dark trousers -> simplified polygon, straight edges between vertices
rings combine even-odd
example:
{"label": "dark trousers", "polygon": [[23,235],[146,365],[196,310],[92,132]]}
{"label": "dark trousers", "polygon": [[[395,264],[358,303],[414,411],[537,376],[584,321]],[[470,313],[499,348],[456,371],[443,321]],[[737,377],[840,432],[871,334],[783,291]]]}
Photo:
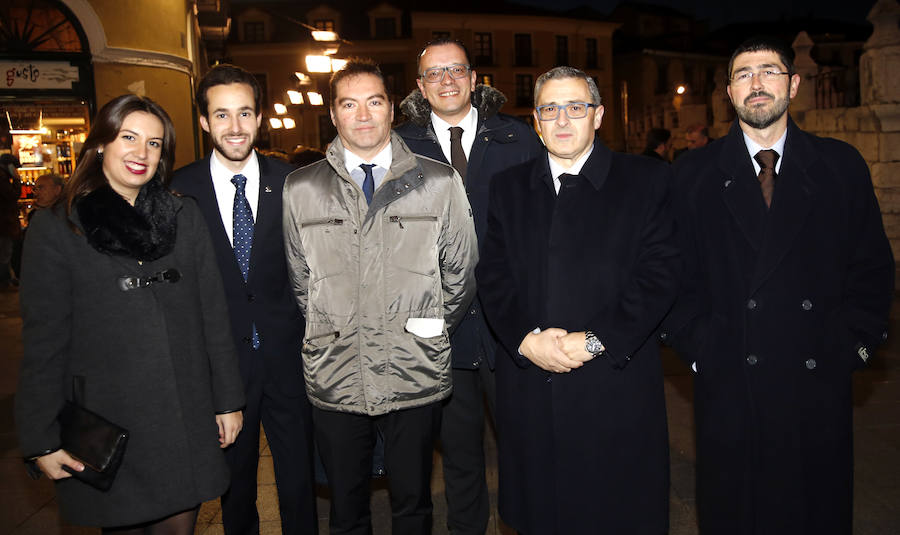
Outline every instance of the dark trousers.
{"label": "dark trousers", "polygon": [[490,513],[489,497],[486,480],[483,441],[484,419],[484,399],[487,398],[490,411],[489,417],[493,419],[496,395],[494,374],[485,363],[477,369],[452,369],[453,393],[444,403],[440,435],[446,498],[448,506],[448,527],[454,535],[485,534]]}
{"label": "dark trousers", "polygon": [[433,447],[439,431],[441,414],[441,402],[399,411],[375,417],[313,408],[316,442],[331,488],[330,531],[332,535],[358,535],[371,534],[370,484],[376,425],[384,437],[386,467],[392,514],[392,534],[397,535],[420,535],[431,533],[432,509],[430,486]]}
{"label": "dark trousers", "polygon": [[312,458],[312,426],[310,405],[302,385],[296,395],[286,395],[274,384],[266,379],[261,362],[245,382],[247,404],[244,413],[243,428],[236,441],[225,453],[231,472],[231,487],[222,497],[223,522],[226,535],[257,535],[259,531],[259,519],[256,507],[257,493],[257,474],[259,454],[260,422],[264,428],[273,460],[283,535],[305,535],[318,533]]}

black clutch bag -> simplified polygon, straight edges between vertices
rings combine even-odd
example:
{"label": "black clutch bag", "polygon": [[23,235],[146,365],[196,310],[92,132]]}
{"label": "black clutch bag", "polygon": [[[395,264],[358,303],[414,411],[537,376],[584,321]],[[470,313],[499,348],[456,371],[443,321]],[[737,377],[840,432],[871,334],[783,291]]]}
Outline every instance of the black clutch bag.
{"label": "black clutch bag", "polygon": [[83,407],[84,377],[74,377],[73,382],[73,402],[67,401],[59,416],[61,428],[61,448],[84,464],[86,468],[79,473],[64,466],[62,467],[74,477],[102,491],[107,491],[111,487],[124,456],[129,434],[127,430],[107,420],[101,416]]}

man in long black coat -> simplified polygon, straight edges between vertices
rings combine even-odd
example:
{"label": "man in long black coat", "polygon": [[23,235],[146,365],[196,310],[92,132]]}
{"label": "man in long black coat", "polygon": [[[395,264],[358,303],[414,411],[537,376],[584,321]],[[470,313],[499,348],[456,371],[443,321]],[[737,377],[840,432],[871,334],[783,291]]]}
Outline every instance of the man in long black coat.
{"label": "man in long black coat", "polygon": [[[728,93],[739,117],[728,135],[707,147],[686,153],[675,165],[677,221],[687,271],[683,290],[660,335],[674,346],[694,370],[697,447],[697,499],[701,534],[850,534],[852,529],[852,489],[853,485],[851,372],[866,365],[873,349],[884,340],[893,287],[894,265],[866,164],[854,148],[838,140],[818,138],[800,130],[787,115],[788,102],[797,92],[801,77],[793,73],[789,48],[768,39],[751,39],[740,46],[731,58]],[[774,171],[760,153],[773,149]]]}
{"label": "man in long black coat", "polygon": [[477,278],[484,308],[501,344],[496,370],[500,484],[499,509],[504,521],[524,534],[661,534],[667,532],[669,491],[667,430],[661,367],[654,332],[674,299],[678,284],[679,255],[675,246],[667,193],[669,166],[643,157],[613,153],[594,137],[604,114],[594,80],[575,68],[557,67],[537,79],[535,116],[549,153],[495,176],[491,184],[487,234]]}

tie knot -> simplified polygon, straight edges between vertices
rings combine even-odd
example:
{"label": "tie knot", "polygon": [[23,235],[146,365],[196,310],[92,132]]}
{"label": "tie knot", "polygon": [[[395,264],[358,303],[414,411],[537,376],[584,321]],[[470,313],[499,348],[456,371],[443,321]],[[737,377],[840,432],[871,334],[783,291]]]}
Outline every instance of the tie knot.
{"label": "tie knot", "polygon": [[247,177],[241,174],[236,174],[238,175],[234,175],[231,181],[235,186],[238,190],[242,190],[246,187]]}
{"label": "tie knot", "polygon": [[581,175],[576,174],[566,173],[562,173],[562,174],[558,176],[558,180],[559,180],[561,184],[565,184],[573,179]]}
{"label": "tie knot", "polygon": [[449,128],[450,136],[451,141],[456,140],[461,140],[463,132],[463,128],[458,126],[454,126]]}
{"label": "tie knot", "polygon": [[760,150],[754,157],[755,159],[762,169],[771,170],[775,170],[775,165],[779,157],[778,153],[774,150],[770,149]]}
{"label": "tie knot", "polygon": [[372,170],[375,166],[375,164],[360,164],[359,167],[363,169],[363,170],[367,176],[372,174]]}

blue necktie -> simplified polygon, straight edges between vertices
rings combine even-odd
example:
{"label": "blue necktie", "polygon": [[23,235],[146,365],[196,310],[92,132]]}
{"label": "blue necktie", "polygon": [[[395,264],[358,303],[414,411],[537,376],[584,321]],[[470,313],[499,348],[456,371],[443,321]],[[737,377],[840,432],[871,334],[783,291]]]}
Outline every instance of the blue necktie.
{"label": "blue necktie", "polygon": [[[238,174],[233,177],[231,181],[236,187],[233,206],[233,246],[235,256],[243,277],[246,283],[248,276],[254,229],[254,223],[251,210],[245,192],[247,179],[244,175]],[[258,349],[260,344],[259,336],[254,323],[251,341],[253,349]]]}
{"label": "blue necktie", "polygon": [[370,204],[374,193],[374,178],[372,170],[375,166],[375,164],[360,164],[360,166],[363,170],[365,174],[365,178],[362,186],[363,192],[367,201],[367,204]]}

